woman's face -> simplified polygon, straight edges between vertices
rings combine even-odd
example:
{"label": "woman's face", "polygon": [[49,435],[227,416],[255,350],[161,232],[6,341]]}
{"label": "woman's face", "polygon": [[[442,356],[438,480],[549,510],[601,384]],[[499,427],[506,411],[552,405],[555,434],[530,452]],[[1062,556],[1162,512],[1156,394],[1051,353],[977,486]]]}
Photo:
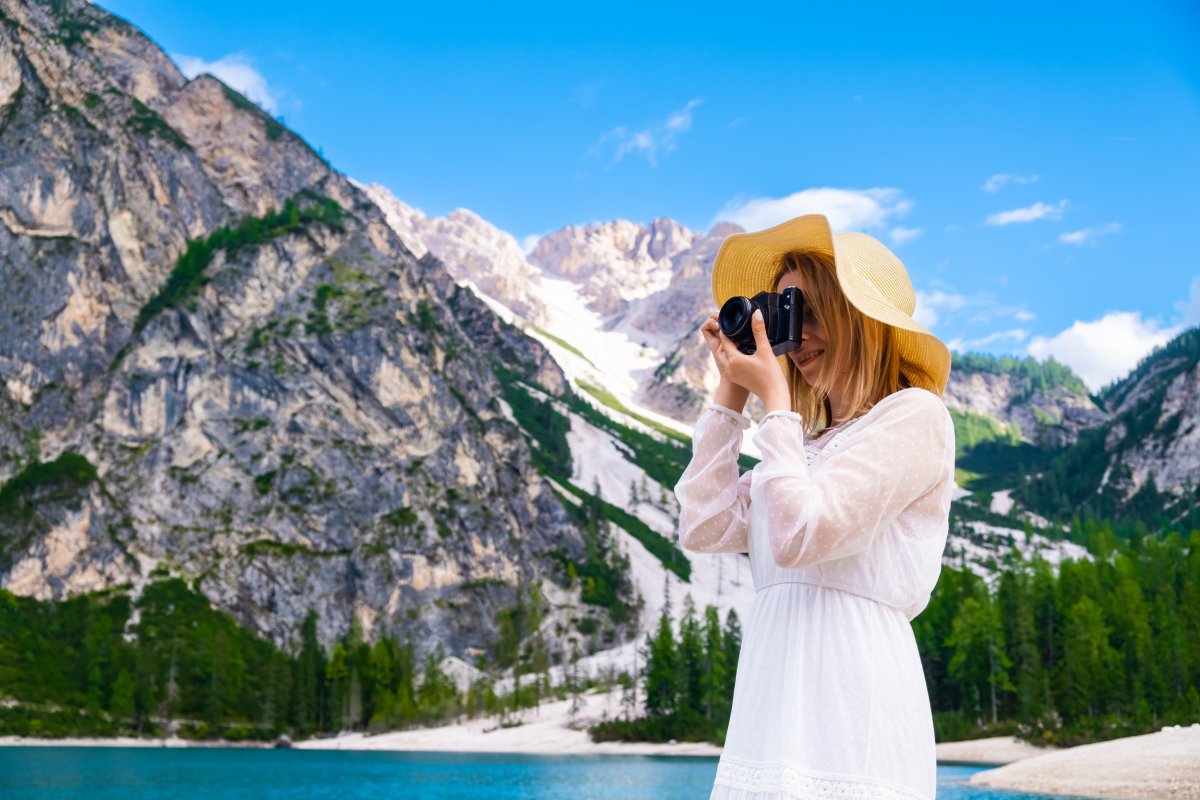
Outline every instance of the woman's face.
{"label": "woman's face", "polygon": [[[798,349],[791,351],[787,355],[810,385],[816,385],[824,358],[825,347],[827,343],[823,329],[813,313],[809,304],[805,302],[803,315],[801,345]],[[795,287],[804,292],[800,271],[793,271],[785,274],[777,285],[775,291],[780,292],[789,287]]]}

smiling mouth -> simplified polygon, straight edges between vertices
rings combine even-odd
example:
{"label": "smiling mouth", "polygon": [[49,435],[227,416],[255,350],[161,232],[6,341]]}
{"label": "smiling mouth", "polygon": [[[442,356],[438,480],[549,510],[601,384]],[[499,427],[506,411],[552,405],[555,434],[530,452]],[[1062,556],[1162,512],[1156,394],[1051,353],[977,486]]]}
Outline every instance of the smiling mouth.
{"label": "smiling mouth", "polygon": [[818,356],[822,354],[825,350],[819,350],[797,357],[795,360],[798,365],[806,363],[814,359]]}

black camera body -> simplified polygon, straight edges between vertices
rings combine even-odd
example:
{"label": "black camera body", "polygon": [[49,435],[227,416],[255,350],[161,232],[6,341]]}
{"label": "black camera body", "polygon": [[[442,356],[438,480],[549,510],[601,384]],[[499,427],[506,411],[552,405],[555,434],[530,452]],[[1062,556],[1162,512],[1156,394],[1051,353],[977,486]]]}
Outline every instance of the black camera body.
{"label": "black camera body", "polygon": [[753,297],[735,296],[725,302],[719,312],[718,323],[723,333],[734,342],[740,352],[749,355],[757,350],[750,319],[755,308],[761,309],[767,335],[774,355],[778,356],[799,348],[801,344],[803,309],[805,301],[802,291],[795,287],[788,287],[782,292],[760,292]]}

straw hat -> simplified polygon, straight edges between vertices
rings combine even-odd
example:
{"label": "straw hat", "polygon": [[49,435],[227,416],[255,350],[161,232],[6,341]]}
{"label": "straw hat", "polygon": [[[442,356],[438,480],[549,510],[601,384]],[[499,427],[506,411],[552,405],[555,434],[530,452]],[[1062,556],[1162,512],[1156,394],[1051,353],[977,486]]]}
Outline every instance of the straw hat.
{"label": "straw hat", "polygon": [[901,361],[901,371],[911,384],[943,395],[952,359],[946,345],[912,318],[915,307],[915,295],[907,271],[896,255],[872,236],[857,231],[833,235],[826,216],[809,213],[763,231],[730,235],[721,245],[715,260],[712,277],[712,293],[718,309],[732,296],[752,296],[761,291],[774,291],[773,280],[781,266],[783,256],[790,252],[813,252],[835,264],[838,283],[851,304],[865,315],[893,327]]}

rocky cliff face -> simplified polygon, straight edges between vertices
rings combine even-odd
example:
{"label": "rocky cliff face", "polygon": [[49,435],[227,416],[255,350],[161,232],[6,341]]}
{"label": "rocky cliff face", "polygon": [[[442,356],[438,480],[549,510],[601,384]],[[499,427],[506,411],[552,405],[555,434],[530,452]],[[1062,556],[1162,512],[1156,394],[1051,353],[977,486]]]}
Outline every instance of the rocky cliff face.
{"label": "rocky cliff face", "polygon": [[993,419],[1017,432],[1022,441],[1048,448],[1064,447],[1078,440],[1080,432],[1105,424],[1112,415],[1097,405],[1086,391],[1058,385],[1029,392],[1014,375],[976,370],[956,365],[951,371],[945,394],[943,398],[949,408]]}
{"label": "rocky cliff face", "polygon": [[644,226],[624,220],[585,226],[570,226],[541,238],[531,254],[530,261],[552,275],[571,279],[579,288],[581,295],[595,311],[606,317],[621,313],[632,302],[666,288],[674,272],[674,259],[691,248],[699,236],[673,220],[663,218]]}
{"label": "rocky cliff face", "polygon": [[1100,489],[1114,492],[1121,499],[1131,498],[1149,486],[1167,495],[1164,505],[1180,504],[1177,514],[1184,508],[1200,506],[1200,329],[1190,329],[1143,360],[1129,376],[1105,390],[1102,397],[1115,419],[1104,435],[1105,468]]}
{"label": "rocky cliff face", "polygon": [[[584,558],[583,538],[531,464],[527,445],[503,407],[489,364],[500,357],[526,362],[550,384],[557,373],[538,344],[497,324],[482,303],[450,303],[458,287],[438,259],[414,257],[366,195],[335,171],[298,137],[211,76],[188,81],[155,45],[132,26],[81,0],[52,4],[0,0],[0,263],[5,291],[0,303],[0,585],[17,593],[51,599],[143,579],[154,566],[183,576],[252,629],[288,646],[308,609],[317,609],[326,645],[358,619],[369,638],[385,629],[425,647],[441,641],[448,653],[481,652],[493,638],[496,614],[536,580],[553,606],[549,627],[575,606],[579,594],[566,589],[560,560]],[[503,337],[504,353],[488,348]]]}

